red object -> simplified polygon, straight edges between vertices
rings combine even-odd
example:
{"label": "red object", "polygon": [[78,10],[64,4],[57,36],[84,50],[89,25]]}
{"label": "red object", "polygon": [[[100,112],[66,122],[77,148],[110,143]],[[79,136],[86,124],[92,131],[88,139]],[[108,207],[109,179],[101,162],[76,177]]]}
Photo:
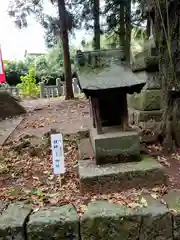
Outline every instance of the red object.
{"label": "red object", "polygon": [[6,78],[5,74],[4,65],[2,57],[2,53],[1,48],[0,46],[0,83],[2,83],[6,82]]}

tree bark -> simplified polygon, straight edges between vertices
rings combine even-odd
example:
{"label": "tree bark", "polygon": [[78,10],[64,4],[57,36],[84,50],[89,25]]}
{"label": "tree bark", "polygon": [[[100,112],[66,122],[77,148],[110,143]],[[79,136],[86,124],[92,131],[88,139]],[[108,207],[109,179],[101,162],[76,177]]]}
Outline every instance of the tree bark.
{"label": "tree bark", "polygon": [[125,8],[124,3],[121,3],[120,8],[120,21],[119,36],[119,47],[124,47],[125,49],[125,20],[124,22],[125,18]]}
{"label": "tree bark", "polygon": [[127,0],[126,4],[125,13],[125,17],[126,33],[125,49],[126,62],[130,64],[131,50],[131,28],[132,30],[131,23],[131,0]]}
{"label": "tree bark", "polygon": [[[180,5],[178,1],[168,1],[170,0],[159,1],[157,0],[155,6],[155,23],[153,27],[155,36],[155,41],[159,51],[159,71],[163,89],[163,94],[162,105],[163,113],[161,125],[161,134],[163,138],[163,142],[164,150],[170,152],[177,146],[178,148],[180,145],[179,141],[180,137],[180,128],[179,124],[180,118],[179,110],[177,106],[180,100],[180,96],[176,93],[180,93],[179,84],[180,80],[177,74],[178,70],[175,65],[179,64],[179,44],[180,36],[179,31],[180,21],[179,17],[180,9]],[[167,50],[169,45],[170,51]]]}
{"label": "tree bark", "polygon": [[100,48],[100,34],[101,36],[100,31],[100,4],[99,0],[94,0],[94,7],[93,11],[94,19],[94,48],[95,50],[99,50]]}
{"label": "tree bark", "polygon": [[149,40],[149,38],[151,34],[151,22],[149,14],[148,13],[147,20],[147,26],[146,27],[147,37]]}
{"label": "tree bark", "polygon": [[69,47],[69,39],[68,34],[67,17],[65,5],[65,0],[58,0],[58,9],[60,21],[60,27],[62,43],[63,48],[64,64],[65,82],[66,83],[65,90],[65,98],[66,100],[75,98],[74,97],[74,95],[72,85],[72,78],[71,65]]}

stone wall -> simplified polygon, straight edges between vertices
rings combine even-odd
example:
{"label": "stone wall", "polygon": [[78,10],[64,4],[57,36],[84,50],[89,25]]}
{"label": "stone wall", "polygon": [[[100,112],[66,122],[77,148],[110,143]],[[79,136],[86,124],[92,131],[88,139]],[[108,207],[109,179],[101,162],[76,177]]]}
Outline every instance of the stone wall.
{"label": "stone wall", "polygon": [[30,208],[22,203],[13,203],[6,207],[0,214],[0,240],[6,240],[10,239],[19,240],[71,240],[122,240],[176,240],[180,239],[180,214],[178,210],[178,202],[180,198],[180,194],[175,192],[171,192],[163,197],[167,204],[163,204],[159,201],[156,200],[150,201],[148,199],[146,207],[141,207],[133,209],[119,204],[111,203],[104,201],[94,201],[89,204],[86,211],[82,217],[79,217],[75,208],[71,204],[66,206],[44,208],[33,212]]}

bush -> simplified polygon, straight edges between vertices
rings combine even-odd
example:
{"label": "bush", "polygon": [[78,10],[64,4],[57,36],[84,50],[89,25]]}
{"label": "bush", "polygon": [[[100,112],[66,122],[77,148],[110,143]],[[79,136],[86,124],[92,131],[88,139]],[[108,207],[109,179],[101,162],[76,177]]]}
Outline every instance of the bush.
{"label": "bush", "polygon": [[27,73],[28,67],[23,61],[8,61],[5,63],[5,67],[6,79],[8,84],[11,85],[15,86],[16,85],[19,83],[21,83],[20,76],[25,75],[26,71]]}
{"label": "bush", "polygon": [[23,97],[30,97],[35,98],[33,97],[38,97],[38,96],[40,92],[40,86],[37,86],[36,81],[36,76],[35,69],[33,68],[31,68],[26,76],[21,76],[20,78],[22,82],[23,83],[17,84],[17,88],[18,87],[20,91],[20,95]]}

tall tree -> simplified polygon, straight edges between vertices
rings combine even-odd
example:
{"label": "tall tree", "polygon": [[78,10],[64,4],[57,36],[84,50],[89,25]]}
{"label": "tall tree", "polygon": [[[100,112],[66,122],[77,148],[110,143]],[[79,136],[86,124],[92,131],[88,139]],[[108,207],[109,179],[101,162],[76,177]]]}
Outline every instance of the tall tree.
{"label": "tall tree", "polygon": [[[128,1],[122,0],[105,0],[104,18],[105,17],[106,17],[107,23],[107,28],[106,32],[110,34],[112,34],[112,33],[117,35],[119,39],[119,44],[124,47],[127,62],[131,61],[130,60],[130,52],[131,36],[131,32],[133,28],[141,28],[144,22],[142,16],[142,11],[140,1],[136,0],[126,0]],[[134,6],[131,10],[131,6],[133,3],[133,7],[136,2],[135,8]]]}
{"label": "tall tree", "polygon": [[66,10],[65,4],[65,0],[58,0],[58,10],[60,21],[60,30],[62,42],[63,49],[64,63],[64,68],[66,87],[66,94],[65,98],[66,100],[74,98],[73,90],[72,85],[72,79],[71,64],[69,47],[69,43],[68,30],[71,30],[72,28],[72,17]]}
{"label": "tall tree", "polygon": [[[100,49],[100,37],[102,33],[100,23],[100,17],[101,13],[100,8],[100,0],[72,0],[73,5],[79,8],[81,10],[77,13],[78,15],[78,17],[81,21],[82,27],[88,31],[91,30],[93,30],[94,34],[93,39],[93,48],[96,49]],[[76,13],[75,14],[76,16]]]}

